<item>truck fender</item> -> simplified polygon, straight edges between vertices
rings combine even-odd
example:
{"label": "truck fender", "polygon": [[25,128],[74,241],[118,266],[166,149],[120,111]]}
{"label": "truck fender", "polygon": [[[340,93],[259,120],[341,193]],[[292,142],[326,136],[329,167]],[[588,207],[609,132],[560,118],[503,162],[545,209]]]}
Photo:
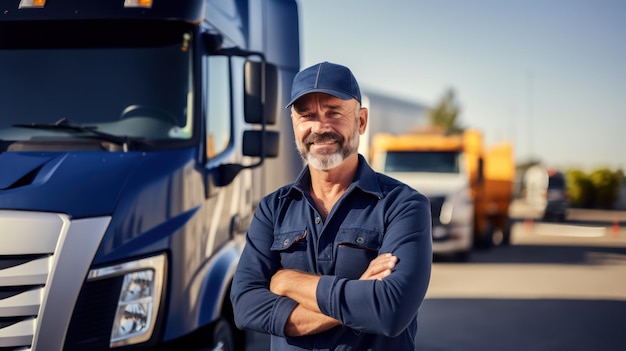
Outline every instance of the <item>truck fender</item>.
{"label": "truck fender", "polygon": [[226,301],[229,297],[230,286],[241,254],[241,246],[237,242],[233,240],[219,251],[213,258],[209,260],[201,275],[203,279],[201,287],[198,293],[198,302],[200,305],[196,310],[198,313],[197,320],[198,326],[202,326],[207,325],[217,320],[222,315],[222,308],[225,302],[230,305],[229,301]]}

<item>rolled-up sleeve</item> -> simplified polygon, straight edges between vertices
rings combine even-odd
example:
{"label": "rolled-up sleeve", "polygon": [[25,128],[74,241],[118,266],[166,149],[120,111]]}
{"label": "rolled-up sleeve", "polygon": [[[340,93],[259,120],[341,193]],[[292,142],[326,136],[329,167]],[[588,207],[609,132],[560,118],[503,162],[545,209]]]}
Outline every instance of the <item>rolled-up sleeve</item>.
{"label": "rolled-up sleeve", "polygon": [[402,333],[416,317],[427,290],[430,279],[432,260],[432,246],[430,204],[424,196],[417,192],[405,190],[397,194],[391,194],[383,202],[387,201],[385,216],[387,226],[379,253],[391,253],[398,257],[398,261],[391,275],[381,280],[351,280],[328,275],[322,276],[317,287],[316,296],[319,308],[323,313],[341,321],[346,326],[369,333],[381,334],[392,338]]}

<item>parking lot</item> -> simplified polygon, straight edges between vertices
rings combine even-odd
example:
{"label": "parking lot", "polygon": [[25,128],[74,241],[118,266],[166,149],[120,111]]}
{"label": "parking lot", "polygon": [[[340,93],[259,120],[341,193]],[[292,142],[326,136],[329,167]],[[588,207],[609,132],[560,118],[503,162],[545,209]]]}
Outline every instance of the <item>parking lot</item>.
{"label": "parking lot", "polygon": [[509,351],[544,350],[548,351],[626,350],[626,335],[623,331],[626,323],[626,230],[620,221],[611,218],[619,214],[581,211],[568,223],[546,223],[535,220],[520,219],[514,224],[512,246],[474,252],[468,263],[435,262],[433,268],[431,284],[420,314],[420,327],[418,334],[417,350],[444,351],[505,350]]}

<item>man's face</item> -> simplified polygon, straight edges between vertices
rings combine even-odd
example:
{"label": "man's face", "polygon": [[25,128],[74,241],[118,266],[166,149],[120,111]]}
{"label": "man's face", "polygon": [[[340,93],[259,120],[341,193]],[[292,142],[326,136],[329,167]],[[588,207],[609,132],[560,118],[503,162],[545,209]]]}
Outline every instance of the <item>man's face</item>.
{"label": "man's face", "polygon": [[367,110],[360,107],[355,99],[349,100],[343,100],[324,93],[310,93],[297,100],[292,107],[292,119],[297,147],[303,159],[308,162],[311,167],[322,170],[328,170],[334,168],[340,164],[349,156],[357,153],[359,142],[359,135],[364,132],[367,120]]}

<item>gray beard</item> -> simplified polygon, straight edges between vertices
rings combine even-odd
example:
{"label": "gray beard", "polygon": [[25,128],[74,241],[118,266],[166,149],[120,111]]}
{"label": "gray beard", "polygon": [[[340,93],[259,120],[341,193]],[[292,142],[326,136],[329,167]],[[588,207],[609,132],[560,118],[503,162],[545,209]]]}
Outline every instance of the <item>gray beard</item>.
{"label": "gray beard", "polygon": [[343,154],[337,152],[333,154],[326,156],[322,158],[313,156],[311,153],[307,153],[305,160],[309,165],[311,167],[321,170],[329,170],[334,168],[341,164],[345,158]]}
{"label": "gray beard", "polygon": [[324,171],[332,169],[338,166],[348,157],[354,154],[358,151],[359,139],[358,127],[355,127],[354,133],[346,145],[339,148],[335,153],[328,155],[315,156],[307,150],[303,154],[301,151],[301,157],[307,162],[310,167]]}

